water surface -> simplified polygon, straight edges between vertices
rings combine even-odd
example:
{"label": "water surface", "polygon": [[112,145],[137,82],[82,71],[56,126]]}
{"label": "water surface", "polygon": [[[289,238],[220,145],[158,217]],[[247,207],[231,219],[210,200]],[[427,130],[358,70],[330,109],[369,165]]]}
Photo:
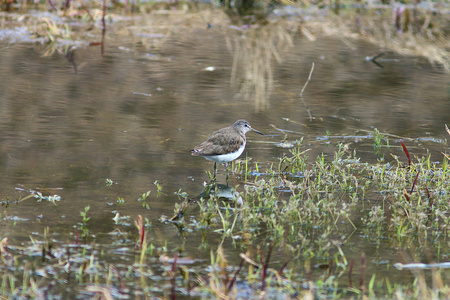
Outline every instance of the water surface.
{"label": "water surface", "polygon": [[[140,214],[152,221],[150,239],[156,244],[164,245],[167,240],[169,249],[184,248],[188,257],[203,258],[220,242],[220,235],[209,234],[206,244],[199,248],[200,234],[191,234],[188,239],[175,226],[160,221],[161,216],[173,216],[174,204],[181,201],[175,193],[181,189],[192,197],[199,194],[208,178],[204,171],[212,169],[212,162],[190,155],[190,149],[202,141],[213,131],[231,124],[242,117],[268,136],[247,133],[249,141],[244,156],[262,164],[278,163],[280,156],[289,155],[289,149],[281,147],[302,138],[304,147],[313,149],[307,154],[313,159],[322,153],[332,156],[339,142],[346,143],[349,153],[354,150],[366,161],[375,162],[379,157],[374,153],[372,135],[375,127],[389,138],[392,152],[406,161],[398,140],[403,138],[413,156],[431,153],[433,161],[442,161],[442,152],[447,151],[445,125],[450,114],[450,77],[438,66],[432,66],[423,58],[402,56],[387,52],[379,62],[381,67],[365,59],[384,51],[376,46],[359,41],[322,38],[312,41],[298,34],[291,34],[292,42],[276,49],[280,58],[270,54],[257,56],[256,52],[270,51],[270,40],[251,48],[253,41],[246,40],[239,31],[230,30],[225,33],[216,28],[203,27],[170,36],[156,48],[147,47],[138,34],[129,36],[109,34],[104,58],[97,47],[80,47],[73,52],[74,64],[62,54],[44,56],[42,47],[27,43],[2,43],[0,54],[0,176],[1,200],[15,201],[35,190],[49,196],[56,194],[62,198],[56,205],[30,198],[3,208],[0,235],[8,238],[11,245],[29,242],[29,235],[42,235],[47,225],[60,241],[74,242],[81,211],[89,205],[89,227],[99,243],[110,243],[110,233],[117,228],[112,219],[117,212],[130,218],[126,220],[130,233],[135,234],[134,219]],[[356,239],[351,245],[356,255],[381,251]],[[308,77],[313,62],[315,68],[302,100],[298,96]],[[137,199],[150,189],[149,211]],[[373,254],[395,262],[396,253]],[[230,185],[241,184],[241,179],[231,175]],[[219,181],[224,182],[224,167],[219,167]],[[162,192],[157,196],[156,180],[162,187]],[[106,179],[113,180],[112,186],[107,186]],[[228,243],[229,251],[239,253]]]}

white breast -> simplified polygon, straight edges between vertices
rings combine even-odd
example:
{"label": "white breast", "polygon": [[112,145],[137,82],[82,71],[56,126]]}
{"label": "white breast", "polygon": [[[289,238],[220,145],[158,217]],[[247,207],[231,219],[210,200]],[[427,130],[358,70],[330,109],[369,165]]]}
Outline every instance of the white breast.
{"label": "white breast", "polygon": [[202,156],[205,158],[212,161],[219,163],[227,163],[236,159],[242,154],[245,148],[246,143],[244,142],[238,150],[234,152],[226,154],[218,155]]}

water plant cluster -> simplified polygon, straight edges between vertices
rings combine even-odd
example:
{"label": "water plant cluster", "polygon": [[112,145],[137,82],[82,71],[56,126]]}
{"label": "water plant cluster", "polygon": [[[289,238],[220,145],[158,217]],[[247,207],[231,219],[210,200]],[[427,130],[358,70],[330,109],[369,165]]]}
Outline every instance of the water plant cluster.
{"label": "water plant cluster", "polygon": [[[79,222],[73,226],[70,243],[64,242],[48,228],[41,234],[20,245],[8,245],[8,237],[3,237],[0,244],[1,262],[0,290],[3,298],[61,299],[94,296],[102,299],[155,298],[174,299],[179,297],[236,299],[243,298],[289,299],[294,298],[359,298],[436,299],[449,297],[448,274],[449,249],[448,236],[449,217],[448,186],[448,158],[443,155],[440,163],[432,162],[430,155],[412,158],[404,141],[388,141],[379,132],[374,135],[373,151],[379,155],[376,163],[361,162],[356,153],[339,143],[333,158],[324,155],[308,158],[308,150],[299,140],[289,154],[270,164],[237,162],[232,165],[230,176],[241,178],[241,185],[233,187],[213,182],[206,185],[205,192],[196,196],[178,190],[174,196],[180,199],[174,208],[174,215],[150,221],[141,215],[123,216],[118,213],[112,218],[117,228],[105,237],[95,237],[106,233],[94,233],[90,221],[94,208],[87,206],[79,214]],[[154,239],[153,222],[174,227],[185,242],[174,247],[170,240]],[[156,192],[148,191],[135,200],[145,209],[151,209],[151,201],[168,192],[159,182],[155,182]],[[201,241],[197,247],[200,255],[194,258],[184,250],[191,240]],[[395,144],[404,150],[402,158],[393,154],[388,162],[387,155]],[[128,203],[118,196],[118,205],[123,206]],[[111,186],[113,181],[107,180],[106,186]]]}
{"label": "water plant cluster", "polygon": [[[450,297],[448,264],[450,246],[448,242],[449,212],[448,157],[411,156],[408,143],[398,140],[389,140],[377,129],[372,133],[374,162],[364,161],[344,144],[338,144],[333,158],[322,154],[312,158],[300,139],[287,155],[274,162],[267,163],[242,161],[232,164],[230,177],[241,179],[237,186],[216,182],[207,183],[204,192],[197,196],[182,191],[166,191],[159,182],[154,182],[155,190],[146,192],[134,200],[142,207],[142,214],[124,215],[113,209],[110,222],[116,226],[113,232],[101,232],[91,221],[96,209],[93,205],[84,207],[78,214],[78,220],[70,229],[46,228],[41,234],[30,233],[30,239],[21,243],[8,241],[8,236],[0,236],[0,294],[3,299],[62,299],[95,297],[105,299],[152,298],[273,298],[280,299],[303,298],[359,298],[436,299]],[[65,54],[76,70],[73,54],[76,48],[73,43],[76,33],[96,31],[88,45],[101,46],[103,54],[109,24],[114,21],[113,10],[117,8],[130,12],[148,13],[157,8],[183,10],[186,3],[114,3],[36,2],[41,9],[55,11],[54,15],[18,14],[10,10],[25,11],[29,2],[3,1],[1,7],[10,14],[1,16],[6,20],[25,24],[39,41],[54,45],[44,53],[49,55],[57,51]],[[432,7],[418,8],[416,3],[413,7],[362,9],[337,26],[322,25],[323,32],[354,31],[384,41],[388,48],[396,45],[399,52],[419,48],[434,55],[430,60],[441,64],[448,69],[448,51],[441,47],[428,49],[429,41],[444,42],[449,27],[444,13],[435,12]],[[247,77],[251,85],[264,84],[255,94],[267,99],[272,87],[270,61],[281,61],[280,48],[292,45],[292,36],[300,30],[310,39],[314,39],[314,31],[300,17],[297,22],[271,23],[267,26],[239,27],[239,32],[246,36],[245,43],[236,37],[232,42],[241,60],[263,65],[266,69],[252,67],[264,76],[258,77],[249,71]],[[150,220],[144,215],[165,192],[178,199],[172,215]],[[45,195],[38,191],[24,190],[29,194],[18,201],[16,205],[36,198],[37,204],[64,205],[65,200],[56,194]],[[177,244],[154,231],[155,224],[174,228],[182,242]],[[4,209],[0,225],[16,227],[16,220],[6,214],[12,202],[7,199],[2,201]],[[129,195],[118,195],[114,209],[127,206]],[[321,2],[317,4],[344,9],[347,4]],[[378,22],[378,18],[368,18],[370,14],[389,17],[389,21]],[[200,22],[204,26],[206,20],[217,19],[217,13],[211,13]],[[75,19],[84,26],[76,30],[72,26]],[[250,94],[251,87],[245,86],[240,93]],[[401,155],[391,153],[392,148],[402,149]],[[110,187],[115,183],[107,178],[105,186]],[[163,35],[169,35],[172,29],[167,26]],[[304,1],[297,6],[313,6]],[[345,23],[360,24],[356,29]],[[409,43],[414,40],[423,40],[421,44]],[[382,53],[368,59],[375,61]],[[222,3],[234,10],[231,3]],[[226,25],[235,28],[228,19]],[[240,74],[234,67],[232,74]]]}

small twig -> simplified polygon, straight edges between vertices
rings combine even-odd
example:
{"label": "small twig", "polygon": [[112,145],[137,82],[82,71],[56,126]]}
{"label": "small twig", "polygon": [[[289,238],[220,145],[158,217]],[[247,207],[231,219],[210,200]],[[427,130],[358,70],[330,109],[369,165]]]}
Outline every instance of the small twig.
{"label": "small twig", "polygon": [[370,61],[376,65],[381,68],[383,68],[383,66],[377,62],[377,59],[385,54],[383,51],[382,53],[380,53],[372,57],[366,57],[366,60]]}
{"label": "small twig", "polygon": [[300,97],[302,97],[305,89],[306,89],[306,87],[308,84],[311,78],[312,74],[314,70],[314,67],[315,65],[313,61],[312,65],[308,78],[303,87],[300,93]]}
{"label": "small twig", "polygon": [[450,131],[447,125],[445,123],[445,128],[448,134],[450,135]]}
{"label": "small twig", "polygon": [[314,67],[315,65],[313,61],[312,65],[308,78],[303,87],[299,95],[299,96],[303,103],[308,113],[310,120],[311,122],[312,120],[312,116],[310,110],[303,97],[303,94],[312,76],[312,74],[314,70]]}
{"label": "small twig", "polygon": [[385,54],[386,53],[382,52],[370,58],[371,61],[376,61],[377,59]]}
{"label": "small twig", "polygon": [[442,152],[441,152],[444,156],[445,157],[449,160],[450,160],[450,156]]}
{"label": "small twig", "polygon": [[240,257],[243,259],[248,263],[259,269],[260,267],[261,269],[262,265],[253,260],[246,255],[247,254],[242,253],[241,252]]}

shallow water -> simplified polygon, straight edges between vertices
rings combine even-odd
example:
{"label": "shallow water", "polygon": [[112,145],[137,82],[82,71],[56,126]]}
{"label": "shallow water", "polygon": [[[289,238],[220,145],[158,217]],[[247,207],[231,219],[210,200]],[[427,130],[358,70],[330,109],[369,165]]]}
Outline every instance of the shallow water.
{"label": "shallow water", "polygon": [[[109,235],[116,227],[112,219],[117,212],[131,218],[126,220],[130,232],[135,233],[134,220],[139,213],[151,221],[151,239],[155,244],[168,242],[168,249],[185,248],[188,257],[205,259],[209,252],[207,244],[216,247],[222,237],[209,233],[206,245],[199,249],[201,236],[192,234],[188,239],[174,226],[158,220],[163,216],[171,217],[180,198],[174,193],[181,189],[192,197],[199,194],[208,178],[204,171],[212,169],[212,162],[190,155],[190,149],[202,141],[214,130],[230,125],[237,119],[244,118],[268,136],[247,133],[248,143],[244,155],[261,164],[278,162],[278,157],[289,153],[289,148],[280,147],[304,137],[303,146],[313,149],[307,154],[313,159],[321,153],[332,155],[338,142],[343,142],[366,161],[375,162],[378,158],[373,149],[373,129],[377,128],[389,138],[394,153],[406,161],[398,140],[403,138],[412,155],[432,154],[432,161],[443,161],[440,152],[447,151],[445,124],[450,113],[450,77],[437,66],[432,66],[422,58],[402,56],[387,52],[379,62],[382,68],[365,59],[382,52],[378,47],[363,42],[325,38],[312,41],[296,34],[292,36],[292,44],[278,48],[279,62],[272,56],[252,56],[245,52],[247,45],[238,32],[225,35],[220,29],[206,27],[183,34],[174,34],[157,48],[149,49],[135,36],[107,39],[105,56],[101,57],[99,47],[81,47],[73,53],[76,67],[63,55],[42,56],[42,47],[26,43],[2,43],[0,54],[0,177],[1,199],[12,201],[25,197],[31,190],[62,197],[56,206],[46,201],[38,202],[33,197],[3,208],[1,216],[0,237],[8,237],[10,245],[26,243],[31,235],[42,235],[48,225],[59,241],[74,242],[81,211],[90,206],[88,224],[98,243],[111,242]],[[364,249],[368,256],[392,260],[397,255],[359,243],[356,233],[354,247],[356,256]],[[302,100],[297,97],[308,77],[313,62],[316,66]],[[136,200],[150,189],[149,211]],[[224,167],[219,167],[219,181],[224,181]],[[238,184],[241,179],[231,176],[230,186]],[[161,194],[157,195],[155,180],[162,186]],[[113,186],[107,186],[106,179],[113,180]],[[265,82],[267,88],[261,88],[261,80]],[[256,78],[244,77],[249,72]],[[310,120],[306,104],[312,116]]]}

